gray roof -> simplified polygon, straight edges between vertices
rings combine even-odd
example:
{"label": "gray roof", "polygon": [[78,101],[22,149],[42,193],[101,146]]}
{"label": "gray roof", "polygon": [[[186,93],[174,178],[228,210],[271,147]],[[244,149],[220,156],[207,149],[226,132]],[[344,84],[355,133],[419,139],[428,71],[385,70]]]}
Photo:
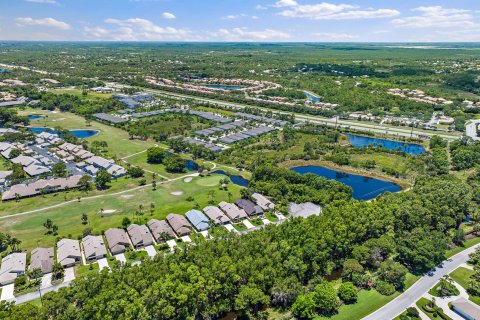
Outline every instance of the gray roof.
{"label": "gray roof", "polygon": [[320,215],[321,211],[322,211],[321,207],[315,204],[310,202],[305,202],[307,203],[296,204],[298,203],[290,203],[288,208],[288,212],[290,213],[292,217],[300,217],[307,218],[308,216],[315,215]]}
{"label": "gray roof", "polygon": [[256,202],[262,209],[267,210],[274,209],[274,204],[264,196],[261,194],[257,193],[253,193],[252,196],[252,197]]}
{"label": "gray roof", "polygon": [[246,212],[242,209],[238,208],[235,204],[229,203],[223,201],[219,203],[220,210],[221,208],[231,220],[235,220],[240,219],[247,218],[247,216]]}
{"label": "gray roof", "polygon": [[203,209],[203,210],[210,220],[211,220],[216,224],[224,224],[230,222],[230,219],[226,216],[224,212],[217,207],[213,206],[208,206]]}
{"label": "gray roof", "polygon": [[126,248],[130,246],[130,241],[129,243],[128,237],[126,233],[123,229],[115,228],[110,228],[105,232],[105,236],[108,244],[108,246],[112,254],[123,253],[126,249]]}
{"label": "gray roof", "polygon": [[75,263],[81,261],[81,254],[79,242],[78,240],[68,239],[61,239],[57,244],[57,261],[63,266],[67,266]]}
{"label": "gray roof", "polygon": [[167,221],[178,236],[182,236],[190,234],[192,231],[192,227],[185,217],[177,214],[168,214],[166,218]]}
{"label": "gray roof", "polygon": [[451,302],[451,303],[453,310],[460,314],[466,319],[480,319],[480,307],[462,297],[456,300]]}
{"label": "gray roof", "polygon": [[242,208],[248,215],[258,215],[263,213],[263,212],[262,208],[254,203],[250,200],[246,199],[237,199],[235,203],[238,207]]}
{"label": "gray roof", "polygon": [[173,230],[168,223],[164,220],[151,219],[147,224],[152,234],[157,241],[157,242],[162,240],[161,236],[163,232],[164,233],[166,234],[171,238],[175,238],[175,234]]}
{"label": "gray roof", "polygon": [[102,236],[98,236],[88,235],[82,239],[82,244],[86,260],[94,259],[98,257],[105,257],[107,254],[107,252],[104,241]]}
{"label": "gray roof", "polygon": [[117,123],[121,123],[129,121],[127,120],[119,117],[104,113],[97,113],[92,115],[98,119],[102,120],[116,124]]}
{"label": "gray roof", "polygon": [[32,251],[31,256],[29,270],[31,271],[35,269],[40,269],[44,274],[52,272],[53,268],[54,260],[54,248],[46,248],[38,247]]}
{"label": "gray roof", "polygon": [[41,194],[42,190],[44,189],[48,191],[58,191],[78,187],[78,182],[82,176],[77,175],[66,178],[62,178],[52,179],[47,180],[45,179],[38,180],[32,183],[28,184],[18,184],[13,186],[2,194],[2,200],[11,200],[16,198],[15,194],[18,194],[20,198],[32,196]]}
{"label": "gray roof", "polygon": [[137,247],[140,246],[147,246],[153,244],[153,238],[147,226],[143,225],[131,224],[127,229],[127,231],[129,235],[132,242],[133,246]]}
{"label": "gray roof", "polygon": [[24,274],[26,269],[26,253],[20,252],[22,253],[13,253],[7,256],[2,259],[2,263],[0,269],[0,284],[7,284],[11,283],[20,275]]}
{"label": "gray roof", "polygon": [[204,213],[198,210],[192,209],[193,210],[189,210],[186,214],[186,216],[191,223],[198,231],[202,231],[210,229],[209,220],[207,217]]}

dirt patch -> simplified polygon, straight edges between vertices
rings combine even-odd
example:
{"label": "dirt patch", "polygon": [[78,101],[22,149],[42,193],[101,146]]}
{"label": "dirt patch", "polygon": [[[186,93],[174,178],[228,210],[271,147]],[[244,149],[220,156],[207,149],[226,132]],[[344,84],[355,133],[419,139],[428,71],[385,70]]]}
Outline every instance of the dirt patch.
{"label": "dirt patch", "polygon": [[170,192],[171,195],[178,196],[183,195],[183,191],[174,191]]}

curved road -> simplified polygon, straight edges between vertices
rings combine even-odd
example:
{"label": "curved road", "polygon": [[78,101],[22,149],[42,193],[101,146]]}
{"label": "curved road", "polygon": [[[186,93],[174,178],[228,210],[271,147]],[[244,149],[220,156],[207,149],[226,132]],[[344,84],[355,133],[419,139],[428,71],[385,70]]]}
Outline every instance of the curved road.
{"label": "curved road", "polygon": [[392,319],[402,313],[405,309],[414,304],[424,295],[445,275],[450,273],[469,260],[469,254],[475,251],[480,245],[475,245],[458,253],[445,261],[430,273],[421,278],[406,291],[384,306],[362,319],[365,320],[381,320]]}

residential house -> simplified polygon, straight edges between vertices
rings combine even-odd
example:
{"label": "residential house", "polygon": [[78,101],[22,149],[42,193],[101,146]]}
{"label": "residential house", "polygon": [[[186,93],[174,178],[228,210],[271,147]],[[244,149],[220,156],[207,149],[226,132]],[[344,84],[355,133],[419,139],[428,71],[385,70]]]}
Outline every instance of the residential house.
{"label": "residential house", "polygon": [[257,193],[253,193],[252,196],[252,197],[256,202],[262,209],[267,211],[275,209],[274,208],[274,204],[269,200],[261,194]]}
{"label": "residential house", "polygon": [[86,261],[92,261],[107,257],[107,252],[104,241],[103,236],[98,236],[88,235],[82,239],[82,246]]}
{"label": "residential house", "polygon": [[262,208],[258,205],[257,205],[250,200],[246,199],[239,199],[235,201],[235,204],[242,209],[250,216],[256,216],[262,214],[263,214],[263,212]]}
{"label": "residential house", "polygon": [[192,227],[185,217],[177,214],[168,214],[166,218],[167,221],[174,231],[178,236],[183,236],[188,235],[192,233]]}
{"label": "residential house", "polygon": [[196,230],[200,231],[204,231],[210,229],[209,220],[205,215],[204,213],[198,210],[192,209],[187,212],[186,215],[187,218],[190,222],[195,228]]}
{"label": "residential house", "polygon": [[232,220],[234,221],[238,221],[247,218],[247,216],[246,212],[242,209],[238,208],[235,204],[229,203],[223,201],[219,203],[219,205],[220,209],[224,211],[227,216]]}
{"label": "residential house", "polygon": [[157,242],[158,243],[165,241],[165,240],[175,238],[175,233],[168,223],[164,220],[151,219],[147,224],[147,225],[151,232],[154,238]]}
{"label": "residential house", "polygon": [[113,255],[125,252],[130,245],[130,243],[128,237],[126,233],[123,229],[115,228],[109,228],[105,233],[105,235],[108,245],[110,251]]}
{"label": "residential house", "polygon": [[217,207],[213,206],[208,206],[203,209],[204,212],[210,220],[212,220],[215,225],[222,225],[230,222],[230,220],[224,212]]}
{"label": "residential house", "polygon": [[19,253],[13,253],[3,258],[0,268],[0,285],[5,285],[13,283],[17,277],[24,275],[26,270],[26,253],[21,252]]}
{"label": "residential house", "polygon": [[38,247],[32,251],[31,256],[29,270],[32,271],[35,269],[40,269],[43,274],[51,273],[53,271],[54,259],[54,247],[46,248]]}
{"label": "residential house", "polygon": [[80,245],[78,240],[68,239],[61,239],[57,244],[57,261],[64,267],[70,267],[81,263],[81,254]]}
{"label": "residential house", "polygon": [[127,232],[130,237],[132,243],[135,248],[138,248],[148,246],[153,244],[153,238],[147,226],[143,225],[132,224],[127,228]]}

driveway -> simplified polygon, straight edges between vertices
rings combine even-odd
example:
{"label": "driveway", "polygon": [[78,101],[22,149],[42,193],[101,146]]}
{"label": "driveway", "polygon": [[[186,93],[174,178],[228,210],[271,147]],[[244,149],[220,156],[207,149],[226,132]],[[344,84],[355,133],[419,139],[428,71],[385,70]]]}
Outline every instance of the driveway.
{"label": "driveway", "polygon": [[177,245],[176,241],[172,239],[173,240],[169,240],[166,242],[169,246],[172,251],[174,250],[174,249]]}
{"label": "driveway", "polygon": [[203,235],[201,236],[204,236],[205,239],[210,239],[210,235],[209,237],[208,232],[207,230],[203,231],[202,231],[199,233]]}
{"label": "driveway", "polygon": [[49,274],[45,274],[42,276],[41,285],[40,289],[44,289],[51,286],[52,277],[52,273],[47,273]]}
{"label": "driveway", "polygon": [[120,253],[122,254],[118,254],[114,256],[116,260],[117,260],[123,263],[126,263],[127,260],[124,253]]}
{"label": "driveway", "polygon": [[232,224],[225,224],[224,226],[228,231],[233,232],[237,232],[237,231],[233,226]]}
{"label": "driveway", "polygon": [[0,300],[7,300],[7,301],[15,298],[14,295],[14,284],[10,284],[8,285],[2,286],[1,295]]}
{"label": "driveway", "polygon": [[251,229],[254,228],[254,225],[248,220],[245,219],[242,221],[244,225],[245,225],[247,229]]}
{"label": "driveway", "polygon": [[146,246],[145,249],[149,257],[151,257],[153,259],[156,255],[157,253],[153,245],[148,245],[150,246]]}
{"label": "driveway", "polygon": [[271,223],[271,221],[265,218],[266,219],[262,219],[262,222],[266,225]]}
{"label": "driveway", "polygon": [[469,260],[469,254],[475,251],[480,245],[477,245],[464,250],[445,261],[443,263],[426,275],[421,278],[407,290],[396,298],[376,311],[365,317],[362,319],[369,320],[378,320],[391,319],[397,316],[427,293],[443,276],[449,274],[463,264]]}
{"label": "driveway", "polygon": [[99,259],[98,262],[99,269],[100,271],[105,268],[110,269],[107,258],[101,258],[103,259]]}
{"label": "driveway", "polygon": [[64,271],[64,282],[69,282],[74,280],[75,278],[75,276],[74,267],[69,267],[71,268],[66,268]]}
{"label": "driveway", "polygon": [[186,243],[188,243],[192,242],[191,238],[187,235],[182,237],[181,236],[181,240]]}

